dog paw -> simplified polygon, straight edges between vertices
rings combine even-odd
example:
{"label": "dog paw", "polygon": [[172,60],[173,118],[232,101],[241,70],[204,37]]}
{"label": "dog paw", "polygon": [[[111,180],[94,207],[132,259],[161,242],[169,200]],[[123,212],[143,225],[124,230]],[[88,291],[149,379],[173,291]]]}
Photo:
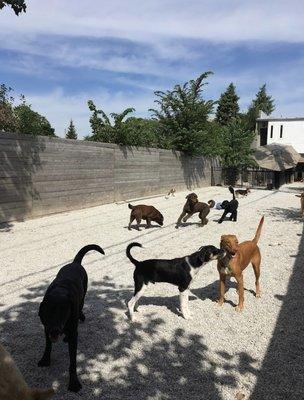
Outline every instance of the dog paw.
{"label": "dog paw", "polygon": [[50,366],[50,359],[42,358],[38,363],[38,367],[46,367]]}
{"label": "dog paw", "polygon": [[222,306],[224,303],[224,299],[218,299],[216,302],[218,306]]}
{"label": "dog paw", "polygon": [[78,379],[74,379],[73,381],[70,381],[68,388],[69,391],[76,392],[76,393],[80,391],[82,389],[82,385],[79,381]]}
{"label": "dog paw", "polygon": [[256,299],[257,298],[261,298],[261,293],[259,292],[255,294]]}
{"label": "dog paw", "polygon": [[218,223],[220,224],[224,221],[220,221],[219,219]]}
{"label": "dog paw", "polygon": [[243,306],[239,306],[239,305],[235,307],[235,311],[238,312],[238,313],[243,311]]}

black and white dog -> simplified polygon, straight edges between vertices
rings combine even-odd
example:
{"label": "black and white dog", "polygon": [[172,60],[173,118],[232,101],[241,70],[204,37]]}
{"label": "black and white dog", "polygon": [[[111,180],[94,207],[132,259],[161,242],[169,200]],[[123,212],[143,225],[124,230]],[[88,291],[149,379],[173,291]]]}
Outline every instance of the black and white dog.
{"label": "black and white dog", "polygon": [[134,314],[134,309],[138,301],[143,294],[149,283],[162,282],[170,283],[178,287],[180,294],[180,308],[183,316],[186,320],[191,316],[188,305],[189,288],[193,279],[198,273],[202,266],[213,260],[220,259],[225,256],[225,251],[210,245],[201,247],[198,251],[190,255],[184,257],[172,259],[151,259],[140,261],[133,258],[130,251],[133,247],[143,247],[140,243],[133,242],[129,244],[126,250],[126,254],[130,261],[135,265],[134,276],[134,280],[135,288],[134,295],[128,303],[128,308],[131,320],[133,320]]}
{"label": "black and white dog", "polygon": [[48,288],[39,309],[39,315],[45,331],[45,350],[43,355],[37,366],[46,367],[50,365],[50,358],[52,347],[52,343],[57,342],[61,335],[65,334],[64,342],[68,342],[70,359],[69,374],[69,384],[68,389],[74,392],[78,392],[82,386],[77,377],[76,365],[78,334],[78,320],[84,321],[85,317],[82,310],[87,289],[88,277],[86,272],[81,263],[84,256],[88,251],[95,250],[102,254],[106,254],[100,246],[92,244],[84,247],[78,252],[72,263],[64,266],[60,269],[56,277]]}

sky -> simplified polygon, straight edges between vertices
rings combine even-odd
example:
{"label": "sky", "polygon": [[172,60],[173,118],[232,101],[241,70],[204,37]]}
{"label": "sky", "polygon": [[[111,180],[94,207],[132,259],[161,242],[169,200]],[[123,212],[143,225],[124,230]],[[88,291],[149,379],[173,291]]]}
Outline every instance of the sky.
{"label": "sky", "polygon": [[96,1],[90,0],[27,0],[27,12],[17,17],[8,6],[0,12],[0,82],[12,87],[16,98],[22,93],[35,110],[46,116],[54,127],[58,136],[63,136],[72,117],[80,138],[91,133],[89,122],[90,113],[86,103],[90,99],[107,113],[123,111],[127,107],[135,107],[134,117],[150,117],[149,108],[153,108],[155,90],[168,90],[198,76],[205,71],[213,71],[203,94],[204,98],[216,100],[232,81],[236,86],[241,109],[245,111],[261,85],[266,83],[268,92],[274,97],[276,106],[275,116],[304,116],[304,28],[304,0],[253,0],[249,1],[243,0],[127,0]]}

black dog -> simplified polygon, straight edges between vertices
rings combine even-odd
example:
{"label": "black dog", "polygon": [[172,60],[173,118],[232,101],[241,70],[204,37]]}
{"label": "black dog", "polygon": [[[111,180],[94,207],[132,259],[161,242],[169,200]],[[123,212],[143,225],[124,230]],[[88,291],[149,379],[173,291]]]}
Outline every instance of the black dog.
{"label": "black dog", "polygon": [[224,220],[227,214],[231,213],[230,217],[230,221],[231,220],[235,222],[237,221],[237,211],[239,203],[238,202],[235,197],[235,193],[233,187],[229,186],[229,191],[233,194],[233,198],[231,201],[225,200],[223,201],[221,206],[224,210],[224,212],[218,223],[222,223]]}
{"label": "black dog", "polygon": [[39,315],[45,330],[45,336],[46,344],[44,353],[38,364],[42,368],[50,365],[50,358],[52,347],[52,343],[58,341],[60,335],[65,334],[64,342],[68,342],[70,362],[69,371],[69,384],[68,389],[73,392],[77,392],[83,387],[77,378],[76,364],[78,333],[78,320],[84,321],[85,317],[82,310],[87,289],[88,277],[86,272],[81,263],[84,256],[88,251],[93,250],[100,252],[101,254],[105,254],[102,248],[97,245],[92,244],[84,247],[77,254],[72,263],[65,266],[60,269],[56,277],[48,288],[39,309]]}
{"label": "black dog", "polygon": [[134,308],[147,287],[149,282],[153,283],[158,282],[165,282],[170,283],[178,287],[180,294],[180,305],[181,311],[185,319],[190,318],[190,312],[188,306],[188,290],[192,281],[203,265],[213,260],[225,257],[225,251],[212,246],[203,246],[196,252],[188,256],[174,259],[150,259],[143,261],[138,261],[131,256],[130,251],[133,246],[142,247],[141,244],[135,242],[128,245],[126,250],[126,254],[130,261],[135,265],[134,278],[135,290],[134,295],[128,303],[128,307],[131,320],[133,320],[134,312]]}

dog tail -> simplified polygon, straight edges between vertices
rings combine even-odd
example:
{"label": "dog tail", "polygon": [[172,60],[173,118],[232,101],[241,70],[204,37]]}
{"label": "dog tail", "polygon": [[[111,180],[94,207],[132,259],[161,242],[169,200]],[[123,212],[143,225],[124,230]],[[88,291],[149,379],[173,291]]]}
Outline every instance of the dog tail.
{"label": "dog tail", "polygon": [[128,245],[126,250],[126,254],[130,261],[135,265],[139,262],[132,256],[130,252],[131,248],[136,247],[143,247],[140,243],[136,242],[133,242]]}
{"label": "dog tail", "polygon": [[260,221],[256,232],[255,236],[253,240],[254,243],[258,243],[261,233],[262,228],[264,221],[264,216],[263,216]]}
{"label": "dog tail", "polygon": [[235,198],[235,192],[233,187],[232,186],[228,186],[230,187],[228,188],[231,193],[232,193],[233,197],[234,200]]}
{"label": "dog tail", "polygon": [[215,201],[213,200],[209,200],[208,202],[209,208],[214,208],[215,204]]}
{"label": "dog tail", "polygon": [[133,210],[134,209],[134,205],[133,207],[129,202],[128,207],[129,209]]}
{"label": "dog tail", "polygon": [[84,246],[77,254],[74,259],[73,263],[76,263],[81,264],[82,260],[86,253],[92,250],[98,251],[99,253],[104,254],[105,254],[104,250],[99,246],[95,244],[89,244],[91,245]]}

